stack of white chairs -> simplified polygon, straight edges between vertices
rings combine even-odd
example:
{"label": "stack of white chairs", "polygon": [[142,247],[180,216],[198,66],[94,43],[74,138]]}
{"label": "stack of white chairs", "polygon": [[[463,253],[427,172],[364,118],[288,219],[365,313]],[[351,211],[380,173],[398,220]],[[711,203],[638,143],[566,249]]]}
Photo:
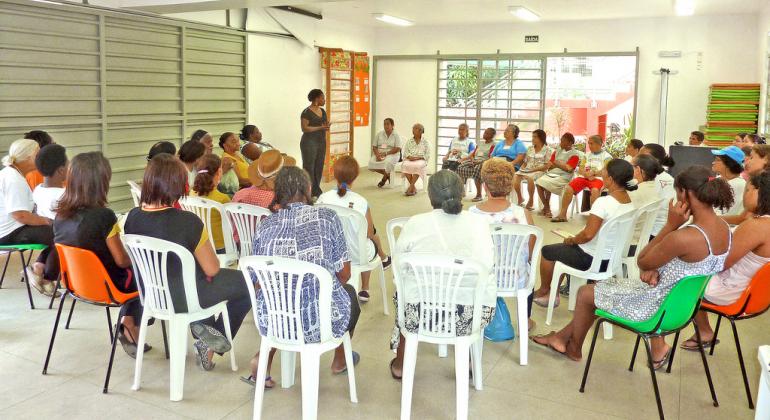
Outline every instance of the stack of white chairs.
{"label": "stack of white chairs", "polygon": [[209,199],[193,196],[187,196],[180,199],[179,203],[183,210],[192,212],[198,216],[203,222],[207,232],[210,241],[213,248],[213,228],[211,220],[211,215],[213,210],[218,211],[221,216],[222,224],[222,231],[224,240],[225,250],[225,254],[217,254],[221,267],[227,267],[238,261],[238,254],[235,243],[230,222],[226,215],[224,206],[220,203]]}
{"label": "stack of white chairs", "polygon": [[384,271],[381,258],[377,255],[371,260],[369,260],[366,251],[369,240],[367,235],[368,229],[368,223],[365,217],[355,210],[348,208],[334,205],[322,204],[316,204],[316,206],[330,209],[334,211],[341,220],[348,249],[351,259],[351,279],[350,284],[358,291],[360,291],[361,283],[361,275],[363,272],[379,270],[380,285],[383,298],[383,313],[389,315],[387,293],[387,287],[385,280]]}
{"label": "stack of white chairs", "polygon": [[140,196],[141,198],[141,187],[135,182],[131,180],[127,180],[129,181],[126,181],[129,186],[132,199],[134,203],[135,207],[140,207],[141,203]]}
{"label": "stack of white chairs", "polygon": [[[320,374],[320,357],[323,353],[334,350],[342,343],[344,347],[351,402],[357,403],[354,363],[350,335],[346,332],[342,337],[334,337],[332,333],[331,318],[331,297],[333,280],[330,273],[322,267],[308,262],[288,258],[261,256],[248,256],[240,259],[239,267],[244,276],[251,300],[255,324],[259,327],[254,280],[258,283],[265,301],[267,328],[266,334],[261,337],[257,374],[256,378],[266,378],[267,364],[270,350],[274,348],[281,351],[282,369],[282,386],[287,387],[287,382],[293,384],[295,353],[299,353],[301,360],[302,404],[302,419],[317,419],[319,378]],[[318,303],[320,326],[320,343],[305,343],[301,304],[300,299],[303,281],[307,275],[315,276],[319,285]],[[264,386],[258,379],[255,391],[253,419],[260,419],[264,394]]]}
{"label": "stack of white chairs", "polygon": [[[126,234],[123,240],[128,252],[134,272],[140,285],[139,289],[141,301],[144,308],[137,345],[133,391],[140,389],[144,347],[149,318],[153,318],[169,322],[169,334],[168,341],[170,364],[170,401],[181,401],[183,397],[185,369],[185,362],[189,324],[220,314],[224,322],[226,339],[232,344],[231,330],[226,302],[222,302],[207,308],[201,308],[198,297],[194,257],[191,252],[176,243],[140,235]],[[177,312],[172,300],[167,269],[170,256],[174,256],[181,269],[187,308],[186,312]],[[234,350],[230,349],[231,369],[237,371]]]}

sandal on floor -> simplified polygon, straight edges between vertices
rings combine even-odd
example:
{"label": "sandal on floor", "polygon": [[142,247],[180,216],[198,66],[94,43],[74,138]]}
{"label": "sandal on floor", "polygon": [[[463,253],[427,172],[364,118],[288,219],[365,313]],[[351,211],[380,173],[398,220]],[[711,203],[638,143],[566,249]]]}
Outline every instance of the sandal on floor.
{"label": "sandal on floor", "polygon": [[401,380],[403,376],[399,376],[394,373],[393,366],[396,360],[396,358],[395,358],[391,360],[390,365],[390,372],[393,379],[397,380]]}
{"label": "sandal on floor", "polygon": [[[691,351],[699,351],[697,343],[696,338],[691,338],[686,340],[680,344],[680,348],[684,350]],[[707,341],[702,341],[702,346],[704,350],[710,349],[712,346],[711,340]],[[718,338],[713,344],[719,344],[720,340]],[[687,343],[693,343],[688,345]]]}
{"label": "sandal on floor", "polygon": [[[547,308],[549,304],[549,294],[547,294],[542,296],[533,298],[533,301],[536,305]],[[559,294],[557,294],[554,303],[554,309],[558,307],[560,304],[560,298]]]}
{"label": "sandal on floor", "polygon": [[550,221],[553,223],[560,223],[567,222],[567,220],[566,218],[558,217],[553,217]]}
{"label": "sandal on floor", "polygon": [[657,371],[660,370],[666,366],[669,360],[672,353],[673,348],[670,348],[661,360],[655,361],[653,361],[653,369]]}
{"label": "sandal on floor", "polygon": [[528,206],[524,208],[527,210],[530,211],[535,211],[535,210],[534,206]]}
{"label": "sandal on floor", "polygon": [[[250,385],[255,387],[256,385],[256,380],[255,376],[251,375],[247,376],[249,377],[243,376],[240,377],[240,380]],[[268,375],[265,379],[265,389],[271,389],[275,387],[275,383],[272,381],[272,377]],[[272,385],[268,385],[268,382],[273,382]]]}
{"label": "sandal on floor", "polygon": [[[360,356],[358,352],[352,351],[352,357],[354,366],[355,366],[359,363],[360,359]],[[346,372],[347,372],[347,364],[344,368],[338,371],[333,371],[333,374],[338,375],[342,374]]]}

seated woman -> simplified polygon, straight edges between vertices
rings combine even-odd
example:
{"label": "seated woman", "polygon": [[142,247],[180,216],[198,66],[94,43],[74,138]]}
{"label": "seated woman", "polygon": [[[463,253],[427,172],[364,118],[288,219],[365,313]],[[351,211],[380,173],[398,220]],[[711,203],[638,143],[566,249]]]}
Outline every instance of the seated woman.
{"label": "seated woman", "polygon": [[590,203],[593,204],[600,195],[604,185],[601,175],[601,172],[612,157],[607,151],[603,149],[603,140],[601,136],[597,135],[593,135],[588,138],[587,146],[589,150],[585,155],[584,164],[577,168],[578,175],[565,187],[561,200],[561,207],[558,215],[550,220],[553,222],[566,222],[567,211],[574,195],[580,194],[583,190],[588,189],[590,193]]}
{"label": "seated woman", "polygon": [[513,165],[516,170],[519,170],[520,166],[524,160],[526,155],[527,149],[523,142],[518,138],[520,130],[518,126],[514,124],[509,124],[504,132],[504,140],[497,143],[492,152],[492,157],[497,157],[504,158]]}
{"label": "seated woman", "polygon": [[[299,167],[284,167],[278,172],[275,182],[275,198],[272,207],[277,208],[276,212],[261,222],[254,239],[253,254],[297,259],[323,266],[332,276],[332,334],[338,338],[348,331],[352,337],[360,312],[354,288],[347,283],[351,275],[350,260],[340,219],[332,210],[311,206],[311,182],[307,173]],[[304,281],[301,300],[305,342],[311,343],[320,341],[320,326],[318,322],[318,281]],[[257,289],[257,316],[261,334],[267,334],[266,303],[261,289]],[[343,347],[341,343],[335,351],[331,369],[335,375],[347,371]],[[266,388],[272,388],[275,384],[269,375],[275,349],[271,349],[266,378],[260,378]],[[251,361],[251,376],[242,380],[255,384],[259,352]],[[353,358],[356,364],[361,357],[354,351]]]}
{"label": "seated woman", "polygon": [[[746,156],[744,164],[744,171],[742,176],[745,180],[766,170],[770,170],[770,145],[762,144],[757,144],[752,147],[750,153]],[[744,221],[749,219],[753,216],[748,211],[744,209],[744,211],[737,215],[728,215],[722,216],[722,219],[733,225],[738,225]]]}
{"label": "seated woman", "polygon": [[[57,217],[53,226],[55,242],[92,251],[98,257],[116,288],[121,292],[130,293],[138,291],[131,269],[131,262],[120,238],[120,228],[115,213],[107,207],[109,186],[112,174],[110,164],[101,152],[89,152],[76,155],[70,163],[66,189],[56,208]],[[124,350],[130,357],[135,358],[137,351],[136,343],[142,312],[141,302],[137,299],[125,305],[120,320],[121,328],[118,329],[118,338]],[[146,346],[145,352],[152,347]]]}
{"label": "seated woman", "polygon": [[232,169],[237,177],[239,185],[239,189],[250,186],[251,184],[248,178],[248,167],[249,165],[240,153],[240,142],[235,134],[231,132],[225,132],[220,136],[219,145],[223,150],[222,159],[222,165],[223,173],[226,173]]}
{"label": "seated woman", "polygon": [[524,178],[527,178],[528,200],[525,208],[530,211],[534,210],[535,182],[538,178],[544,174],[547,169],[547,163],[553,151],[546,143],[546,134],[544,130],[539,129],[532,131],[532,145],[527,149],[525,157],[521,167],[514,177],[514,181],[513,188],[516,193],[519,206],[522,206],[523,202],[521,184]]}
{"label": "seated woman", "polygon": [[209,154],[213,153],[213,139],[210,133],[202,129],[199,129],[192,133],[190,140],[193,141],[199,142],[203,144],[205,148],[205,154]]}
{"label": "seated woman", "polygon": [[[188,250],[195,257],[195,279],[200,307],[208,308],[226,300],[232,337],[236,335],[246,314],[250,311],[251,305],[246,285],[240,270],[220,269],[219,262],[202,221],[193,213],[174,208],[174,204],[185,194],[186,168],[175,156],[165,153],[156,156],[150,161],[143,178],[141,197],[141,206],[133,209],[128,213],[124,227],[125,233],[148,236],[176,243]],[[191,324],[191,330],[196,340],[194,344],[197,354],[196,360],[204,370],[212,370],[215,365],[212,359],[214,351],[221,354],[230,350],[231,344],[225,337],[222,316],[215,320],[214,317]],[[187,305],[180,264],[175,260],[168,263],[168,278],[172,301],[176,312],[187,312]]]}
{"label": "seated woman", "polygon": [[[464,195],[464,187],[458,175],[449,170],[441,170],[429,178],[428,193],[433,211],[412,216],[404,226],[395,246],[395,253],[410,253],[414,252],[433,253],[472,258],[491,270],[493,262],[492,250],[493,246],[487,218],[478,214],[462,211],[462,199]],[[476,281],[485,281],[481,325],[482,329],[488,324],[494,314],[497,288],[495,277],[483,276]],[[398,355],[390,363],[391,374],[394,379],[401,379],[403,366],[405,341],[397,321],[391,339],[391,349],[396,349]],[[461,292],[457,309],[458,324],[456,328],[458,335],[468,335],[471,324],[469,318],[473,312],[472,295]],[[405,324],[409,331],[417,331],[419,320],[419,304],[407,303]],[[395,295],[394,300],[398,314],[398,301]]]}
{"label": "seated woman", "polygon": [[[554,268],[557,261],[579,270],[587,270],[591,265],[594,257],[601,257],[603,261],[600,269],[605,271],[608,261],[603,257],[611,254],[611,249],[597,250],[596,246],[598,241],[597,235],[603,223],[608,219],[630,210],[634,207],[629,196],[628,192],[636,189],[635,183],[631,182],[634,173],[632,165],[622,159],[612,159],[601,172],[604,182],[609,194],[597,199],[589,212],[586,224],[582,231],[572,237],[565,238],[563,243],[547,245],[542,248],[540,267],[541,286],[534,294],[534,303],[544,307],[548,306],[550,289]],[[557,293],[554,306],[559,306],[560,298]],[[607,232],[609,236],[614,232]]]}
{"label": "seated woman", "polygon": [[[205,155],[200,161],[195,179],[192,187],[193,195],[215,201],[222,204],[230,202],[230,197],[216,189],[222,177],[222,162],[220,158],[213,154]],[[225,248],[222,226],[222,215],[217,210],[212,210],[211,217],[211,228],[213,245],[217,253],[225,253]]]}
{"label": "seated woman", "polygon": [[[263,141],[263,137],[261,131],[254,125],[248,124],[243,127],[239,135],[241,142],[241,154],[252,161],[258,159],[262,152],[275,149],[271,144]],[[249,144],[254,145],[249,148],[254,151],[250,152],[248,157],[245,149]]]}
{"label": "seated woman", "polygon": [[[667,223],[661,232],[641,252],[638,258],[638,265],[642,272],[640,285],[610,280],[582,286],[577,295],[577,301],[572,321],[560,331],[532,338],[536,343],[546,346],[576,361],[581,360],[583,342],[595,318],[594,311],[598,308],[617,316],[637,321],[647,320],[655,314],[666,297],[679,280],[687,276],[712,274],[723,270],[725,260],[730,250],[731,236],[728,224],[719,221],[713,207],[726,208],[732,204],[732,191],[724,180],[711,178],[709,170],[702,166],[691,166],[679,174],[675,180],[677,202],[670,202]],[[661,337],[652,339],[652,356],[654,368],[659,369],[667,363],[671,349]],[[693,224],[681,227],[693,216]]]}
{"label": "seated woman", "polygon": [[41,293],[47,296],[59,293],[55,291],[55,281],[59,275],[53,238],[52,220],[33,213],[34,207],[33,194],[24,176],[35,169],[35,159],[40,147],[35,141],[30,139],[21,139],[13,142],[10,146],[8,153],[2,161],[4,167],[0,172],[0,245],[35,244],[42,244],[48,247],[39,253],[36,262],[25,269],[31,286]]}
{"label": "seated woman", "polygon": [[[634,171],[634,179],[637,185],[637,189],[628,193],[634,207],[638,209],[661,198],[656,191],[657,186],[655,180],[658,175],[663,172],[663,168],[657,160],[653,156],[640,154],[632,159],[632,163]],[[643,226],[643,220],[639,220],[636,225],[631,244],[629,256],[636,256],[636,248]],[[651,234],[651,239],[657,232]]]}
{"label": "seated woman", "polygon": [[484,132],[482,142],[477,143],[476,148],[469,154],[468,159],[460,163],[457,172],[464,186],[468,178],[473,178],[476,185],[476,196],[472,201],[477,202],[482,200],[482,194],[480,174],[482,165],[490,156],[491,152],[495,145],[494,141],[494,137],[496,133],[496,129],[489,127]]}
{"label": "seated woman", "polygon": [[632,163],[633,160],[639,153],[644,144],[641,140],[637,139],[631,139],[626,146],[624,159],[630,163]]}
{"label": "seated woman", "polygon": [[[511,203],[508,198],[511,192],[515,172],[513,166],[501,159],[492,159],[484,162],[481,171],[481,179],[483,183],[483,187],[487,194],[487,200],[482,203],[470,208],[469,212],[485,216],[490,223],[510,223],[534,225],[533,219],[530,211]],[[521,261],[516,262],[522,267],[529,267],[530,259],[536,238],[532,237],[530,241],[529,254],[521,254]],[[532,293],[529,297],[528,313],[530,329],[534,328],[534,322],[531,318],[531,305]],[[518,280],[520,285],[525,285],[529,280],[524,276],[520,276]],[[519,272],[526,274],[528,270],[524,269]]]}
{"label": "seated woman", "polygon": [[742,201],[743,199],[743,193],[746,186],[746,181],[740,176],[743,171],[743,163],[745,159],[745,154],[741,149],[735,146],[729,146],[719,150],[711,150],[715,158],[712,164],[712,170],[715,172],[729,184],[733,191],[734,201],[733,206],[725,211],[724,215],[729,216],[742,214],[744,210]]}
{"label": "seated woman", "polygon": [[282,167],[287,166],[295,166],[296,162],[293,158],[281,155],[279,151],[273,149],[262,152],[258,159],[252,162],[249,166],[248,173],[251,186],[240,190],[233,196],[232,202],[249,204],[265,208],[269,207],[274,198],[275,177]]}
{"label": "seated woman", "polygon": [[[49,144],[56,144],[50,134],[42,130],[32,130],[24,134],[24,139],[30,139],[36,141],[40,150]],[[33,170],[25,176],[26,179],[31,190],[34,192],[37,186],[44,182],[44,176],[37,170]]]}
{"label": "seated woman", "polygon": [[[711,278],[704,295],[706,301],[719,305],[730,305],[737,301],[746,288],[750,283],[757,271],[770,261],[770,171],[764,171],[759,174],[752,176],[744,192],[743,203],[747,212],[754,216],[740,224],[734,232],[732,248],[724,264],[724,270]],[[705,311],[699,311],[694,320],[699,328],[704,347],[709,347],[714,334]],[[698,350],[696,338],[692,337],[681,344],[682,348],[688,350]]]}
{"label": "seated woman", "polygon": [[[318,197],[317,203],[335,205],[355,210],[364,216],[367,221],[367,236],[370,241],[369,249],[356,251],[366,253],[370,262],[377,254],[381,258],[383,270],[389,268],[391,264],[391,258],[385,254],[379,237],[374,227],[370,208],[366,199],[359,194],[351,190],[354,182],[358,176],[360,168],[356,160],[351,156],[343,156],[335,161],[333,167],[334,177],[338,185],[336,189],[325,192]],[[370,300],[369,289],[370,271],[362,272],[361,287],[358,297],[360,301],[365,302]]]}
{"label": "seated woman", "polygon": [[[649,143],[640,148],[639,156],[645,155],[654,157],[662,167],[663,171],[656,176],[654,181],[658,198],[662,198],[668,201],[675,198],[676,194],[674,188],[674,178],[665,170],[674,166],[675,162],[671,157],[667,155],[664,147],[655,143]],[[662,229],[666,222],[668,215],[668,209],[664,206],[658,211],[651,233],[652,236],[657,235]]]}
{"label": "seated woman", "polygon": [[197,173],[197,167],[199,166],[201,158],[205,155],[206,149],[202,143],[190,140],[184,143],[183,143],[179,150],[179,158],[185,166],[187,170],[187,182],[190,187],[194,184]]}
{"label": "seated woman", "polygon": [[154,144],[150,149],[146,158],[148,162],[157,155],[163,153],[169,154],[174,156],[177,152],[176,146],[172,143],[168,141],[161,141]]}
{"label": "seated woman", "polygon": [[421,174],[426,173],[427,163],[430,159],[430,147],[427,140],[423,139],[424,131],[424,126],[419,123],[415,123],[412,128],[413,137],[405,144],[402,167],[402,173],[409,183],[409,185],[405,193],[406,196],[412,196],[416,194],[416,189],[415,185]]}
{"label": "seated woman", "polygon": [[554,151],[546,163],[546,172],[535,181],[539,198],[544,208],[538,213],[548,218],[552,217],[550,206],[550,202],[551,194],[561,195],[564,189],[572,178],[575,169],[580,161],[580,152],[574,148],[575,139],[572,133],[566,132],[561,136],[559,146]]}

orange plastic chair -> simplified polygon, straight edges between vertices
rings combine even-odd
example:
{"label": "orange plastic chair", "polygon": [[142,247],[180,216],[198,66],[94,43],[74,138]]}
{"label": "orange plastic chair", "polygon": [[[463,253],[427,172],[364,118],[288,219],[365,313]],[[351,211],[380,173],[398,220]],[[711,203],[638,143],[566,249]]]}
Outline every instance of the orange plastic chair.
{"label": "orange plastic chair", "polygon": [[731,324],[746,393],[750,410],[754,408],[753,401],[747,375],[735,321],[744,320],[758,316],[770,309],[770,262],[758,270],[747,287],[737,301],[729,305],[722,306],[703,301],[701,306],[702,310],[716,314],[718,318],[709,354],[713,355],[722,317],[729,320]]}
{"label": "orange plastic chair", "polygon": [[65,300],[69,294],[74,299],[67,322],[66,328],[68,328],[74,306],[75,300],[90,304],[105,307],[107,312],[109,333],[112,344],[108,368],[104,385],[103,393],[107,393],[117,340],[117,328],[114,332],[109,308],[121,308],[127,303],[139,299],[139,292],[123,293],[117,289],[100,260],[92,251],[56,243],[55,245],[60,264],[61,280],[67,291],[62,294],[42,374],[46,375],[57,330]]}

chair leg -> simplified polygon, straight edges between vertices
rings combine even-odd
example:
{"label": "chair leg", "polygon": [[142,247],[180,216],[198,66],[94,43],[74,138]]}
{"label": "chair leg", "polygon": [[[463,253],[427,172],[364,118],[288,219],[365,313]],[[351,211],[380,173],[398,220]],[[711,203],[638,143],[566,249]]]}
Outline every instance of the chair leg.
{"label": "chair leg", "polygon": [[439,344],[438,347],[438,355],[440,358],[444,358],[448,357],[448,346],[445,344]]}
{"label": "chair leg", "polygon": [[477,391],[483,390],[483,365],[482,367],[483,345],[484,339],[482,334],[476,342],[471,344],[470,350],[471,356],[471,366],[473,375],[474,387]]}
{"label": "chair leg", "polygon": [[[111,343],[114,339],[113,330],[113,325],[111,315],[109,308],[110,307],[105,307],[106,312],[107,314],[108,328],[110,335],[110,341]],[[115,328],[115,330],[114,334],[117,335],[119,330],[117,329],[119,328]],[[120,325],[115,325],[118,326]]]}
{"label": "chair leg", "polygon": [[59,307],[57,311],[57,315],[56,317],[48,350],[42,373],[43,375],[47,374],[47,369],[50,359],[59,323],[63,306],[67,295],[66,293],[62,294],[62,295]]}
{"label": "chair leg", "polygon": [[736,325],[735,324],[734,320],[730,319],[731,324],[736,345],[737,353],[743,378],[745,388],[748,401],[749,408],[754,410],[754,406],[752,397],[751,390],[748,380],[740,343]]}
{"label": "chair leg", "polygon": [[454,345],[456,380],[456,418],[459,420],[466,420],[468,417],[468,399],[469,397],[467,376],[469,369],[469,344],[465,342],[459,342]]}
{"label": "chair leg", "polygon": [[302,420],[317,420],[319,385],[320,355],[312,351],[305,351],[300,354],[301,361],[302,399]]}
{"label": "chair leg", "polygon": [[718,319],[717,322],[712,339],[710,349],[709,351],[709,355],[713,355],[714,353],[715,348],[718,334],[721,323],[722,317],[722,315],[718,315]]}
{"label": "chair leg", "polygon": [[681,330],[678,330],[675,334],[673,345],[671,349],[671,353],[669,358],[668,365],[666,371],[666,373],[670,373],[676,352],[678,341],[680,334]]}
{"label": "chair leg", "polygon": [[237,371],[238,368],[237,365],[234,352],[233,338],[232,337],[231,328],[227,308],[225,307],[222,312],[220,316],[222,317],[223,323],[225,330],[225,334],[227,339],[231,344],[231,348],[229,352],[231,361],[231,367],[232,371]]}
{"label": "chair leg", "polygon": [[281,351],[281,387],[285,389],[292,387],[295,383],[296,361],[296,352],[286,351]]}
{"label": "chair leg", "polygon": [[[267,365],[269,357],[270,348],[267,344],[266,340],[261,341],[258,361],[257,374],[256,378],[265,378],[267,373]],[[263,402],[264,392],[265,387],[261,380],[257,380],[257,385],[255,388],[253,415],[253,419],[257,420],[261,419],[261,415]]]}
{"label": "chair leg", "polygon": [[[132,386],[132,390],[136,391],[140,389],[142,365],[143,363],[144,346],[146,339],[146,335],[150,316],[146,313],[144,313],[140,322],[140,329],[137,344],[137,352],[135,366],[134,382]],[[166,350],[168,353],[168,346],[166,346]],[[164,329],[164,339],[165,337],[165,326]]]}
{"label": "chair leg", "polygon": [[699,351],[700,353],[707,379],[714,406],[718,407],[718,403],[710,372],[704,349],[702,345],[700,332],[698,327],[696,323],[693,323],[694,328],[696,333],[696,337],[698,344]]}
{"label": "chair leg", "polygon": [[528,296],[523,293],[519,293],[517,296],[517,313],[519,332],[520,360],[520,365],[524,366],[528,364],[528,346],[529,338],[527,310],[527,298]]}
{"label": "chair leg", "polygon": [[164,345],[165,355],[165,357],[168,361],[169,357],[169,348],[167,334],[166,325],[166,321],[162,320],[161,321],[161,326]]}
{"label": "chair leg", "polygon": [[73,298],[72,301],[71,307],[68,316],[67,321],[65,325],[65,329],[69,329],[70,327],[70,323],[74,309],[75,304],[77,300]]}
{"label": "chair leg", "polygon": [[0,277],[0,287],[1,289],[4,280],[7,269],[10,259],[12,252],[10,251],[6,253],[6,257],[4,266],[2,274]]}
{"label": "chair leg", "polygon": [[644,343],[647,356],[648,367],[650,371],[657,406],[660,419],[664,419],[664,414],[657,381],[656,376],[650,344],[648,339],[646,336],[642,336]]}
{"label": "chair leg", "polygon": [[613,338],[613,325],[609,323],[604,323],[603,328],[603,339],[606,340],[612,340]]}
{"label": "chair leg", "polygon": [[552,318],[555,305],[555,301],[558,291],[559,278],[560,278],[562,274],[559,270],[555,270],[553,274],[551,281],[551,285],[549,294],[549,298],[547,311],[546,324],[551,325]]}
{"label": "chair leg", "polygon": [[54,291],[54,293],[52,293],[51,298],[49,302],[49,305],[48,309],[52,309],[52,306],[55,299],[55,292],[59,290],[61,278],[61,275],[59,275],[58,277],[57,275],[56,283]]}
{"label": "chair leg", "polygon": [[116,347],[116,344],[118,340],[118,327],[121,325],[119,324],[115,326],[114,334],[112,331],[112,327],[110,327],[112,339],[112,342],[110,355],[103,391],[104,394],[108,393],[108,389],[114,358],[115,351]]}
{"label": "chair leg", "polygon": [[26,270],[27,264],[25,261],[24,254],[21,250],[19,253],[21,259],[22,265],[22,275],[23,273],[22,279],[26,284],[27,291],[30,305],[31,309],[35,309],[33,300],[31,290],[29,279],[27,279],[27,272]]}
{"label": "chair leg", "polygon": [[412,336],[407,336],[405,340],[405,348],[402,375],[401,415],[399,420],[409,420],[411,416],[411,406],[414,380],[417,354],[418,342],[416,337]]}
{"label": "chair leg", "polygon": [[584,391],[590,366],[592,359],[599,330],[601,325],[604,321],[601,319],[599,319],[596,324],[590,348],[589,353],[580,387],[579,392],[583,393]]}
{"label": "chair leg", "polygon": [[641,340],[641,336],[637,334],[637,337],[632,355],[632,356],[628,370],[633,371],[634,366],[638,351],[639,345]]}
{"label": "chair leg", "polygon": [[183,398],[184,386],[185,366],[186,350],[189,326],[186,322],[179,320],[172,320],[169,322],[170,326],[170,396],[170,401],[181,401]]}
{"label": "chair leg", "polygon": [[[358,403],[357,394],[355,375],[355,364],[353,358],[353,353],[351,339],[349,334],[345,334],[343,340],[343,344],[346,362],[347,369],[347,374],[349,382],[350,401],[354,403]],[[304,389],[304,383],[303,386]]]}
{"label": "chair leg", "polygon": [[385,279],[384,268],[380,265],[379,269],[380,283],[383,305],[383,312],[385,315],[389,315],[389,309],[388,300],[389,302],[387,291],[387,285]]}

